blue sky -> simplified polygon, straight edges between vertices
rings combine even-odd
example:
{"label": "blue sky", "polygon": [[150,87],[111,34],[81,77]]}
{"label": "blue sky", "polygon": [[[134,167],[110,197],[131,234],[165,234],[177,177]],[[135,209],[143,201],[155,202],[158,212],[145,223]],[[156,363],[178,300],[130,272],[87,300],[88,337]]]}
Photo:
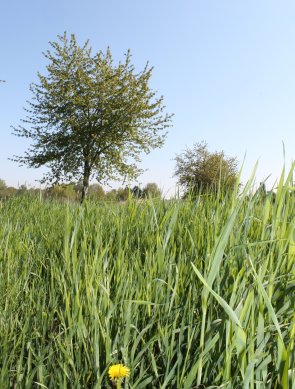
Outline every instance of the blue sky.
{"label": "blue sky", "polygon": [[139,179],[139,183],[156,182],[166,191],[174,192],[175,182],[173,175],[175,155],[196,142],[206,140],[211,151],[224,150],[228,156],[237,156],[241,162],[246,152],[246,160],[243,172],[243,181],[247,179],[255,163],[259,159],[257,182],[271,174],[270,186],[279,175],[283,165],[283,141],[286,149],[286,163],[288,167],[294,156],[295,132],[295,1],[253,0],[242,1],[230,0],[101,0],[49,0],[14,0],[1,3],[0,45],[1,53],[0,79],[6,79],[6,84],[0,84],[0,177],[10,185],[24,184],[37,185],[35,181],[42,177],[42,170],[28,169],[8,160],[13,154],[23,154],[30,142],[12,135],[10,125],[17,126],[24,115],[23,108],[30,97],[29,84],[35,81],[37,72],[44,73],[46,62],[41,53],[49,48],[48,43],[64,32],[74,33],[81,44],[88,38],[94,51],[105,50],[109,45],[115,58],[119,61],[130,47],[136,68],[141,71],[147,60],[155,69],[150,85],[164,95],[167,111],[175,114],[165,146],[143,157],[142,167],[148,170]]}

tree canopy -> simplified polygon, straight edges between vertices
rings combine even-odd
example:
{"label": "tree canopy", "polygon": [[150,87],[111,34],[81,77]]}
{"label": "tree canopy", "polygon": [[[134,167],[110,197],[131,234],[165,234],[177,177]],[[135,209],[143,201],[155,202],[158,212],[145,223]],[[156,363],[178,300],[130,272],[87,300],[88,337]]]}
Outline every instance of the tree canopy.
{"label": "tree canopy", "polygon": [[0,179],[0,190],[3,190],[7,188],[6,182],[2,179]]}
{"label": "tree canopy", "polygon": [[205,141],[194,144],[192,148],[188,148],[181,154],[177,155],[175,159],[176,163],[174,176],[178,177],[178,183],[184,190],[185,196],[189,195],[194,195],[200,192],[206,192],[211,191],[216,192],[219,190],[230,190],[236,184],[237,176],[237,170],[238,162],[236,157],[227,157],[223,151],[219,152],[217,151],[213,152],[209,152],[207,143]]}
{"label": "tree canopy", "polygon": [[156,183],[152,182],[153,183],[147,183],[146,185],[143,189],[139,186],[137,185],[132,188],[131,192],[133,197],[136,198],[140,199],[153,198],[157,198],[155,197],[161,198],[162,194],[162,192]]}
{"label": "tree canopy", "polygon": [[142,152],[146,153],[163,145],[166,135],[166,130],[171,124],[172,115],[164,112],[163,96],[158,97],[149,85],[153,69],[147,64],[141,72],[137,72],[131,62],[131,54],[128,50],[123,62],[115,64],[110,50],[93,54],[88,40],[83,46],[79,46],[73,34],[69,39],[65,33],[54,42],[50,42],[51,49],[43,53],[49,62],[46,75],[38,74],[38,83],[31,84],[32,101],[28,103],[27,115],[22,124],[13,130],[15,135],[31,139],[32,143],[25,155],[12,157],[22,165],[37,168],[44,165],[49,168],[49,172],[45,174],[41,182],[53,184],[76,181],[83,181],[82,202],[87,192],[90,179],[95,177],[101,184],[110,179],[126,178],[134,180],[142,171],[137,167]]}
{"label": "tree canopy", "polygon": [[143,198],[151,197],[153,198],[157,197],[161,197],[162,196],[162,192],[160,188],[159,188],[157,184],[152,182],[153,183],[147,183],[143,190]]}
{"label": "tree canopy", "polygon": [[[45,199],[46,200],[69,201],[73,203],[79,201],[82,186],[81,182],[68,183],[64,184],[59,184],[44,188],[29,187],[23,184],[16,188],[12,187],[8,187],[3,179],[0,179],[0,200],[7,200],[12,197],[17,196],[27,196],[32,198],[36,197]],[[133,187],[125,186],[124,188],[120,187],[116,189],[112,189],[106,192],[101,185],[96,183],[89,184],[88,197],[90,201],[104,201],[123,202],[130,198],[133,198],[137,200],[143,200],[149,198],[155,198],[153,197],[161,198],[162,194],[161,191],[156,183],[147,183],[143,189],[137,185]]]}

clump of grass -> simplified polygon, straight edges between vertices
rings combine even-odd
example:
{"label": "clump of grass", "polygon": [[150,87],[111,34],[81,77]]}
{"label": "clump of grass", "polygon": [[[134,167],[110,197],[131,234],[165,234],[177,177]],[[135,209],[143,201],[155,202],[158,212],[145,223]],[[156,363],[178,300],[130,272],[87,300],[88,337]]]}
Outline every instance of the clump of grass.
{"label": "clump of grass", "polygon": [[295,306],[295,200],[291,174],[285,179],[281,178],[275,198],[272,194],[252,194],[249,185],[242,194],[230,193],[217,196],[203,195],[191,200],[149,201],[144,202],[128,201],[125,205],[87,203],[82,207],[30,199],[15,198],[3,203],[0,209],[0,346],[0,387],[95,388],[108,387],[108,371],[111,365],[124,364],[130,368],[130,377],[123,382],[126,388],[181,388],[188,389],[200,387],[245,388],[292,388],[295,384],[294,356]]}

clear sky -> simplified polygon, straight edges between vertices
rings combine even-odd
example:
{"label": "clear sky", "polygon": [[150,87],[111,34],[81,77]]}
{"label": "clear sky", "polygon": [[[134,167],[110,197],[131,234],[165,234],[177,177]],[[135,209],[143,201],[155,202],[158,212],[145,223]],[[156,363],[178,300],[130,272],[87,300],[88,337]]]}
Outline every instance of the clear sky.
{"label": "clear sky", "polygon": [[283,141],[286,149],[286,163],[288,167],[294,156],[295,130],[295,0],[249,0],[245,1],[229,0],[29,0],[12,0],[1,2],[0,45],[1,53],[0,78],[7,81],[0,84],[0,177],[10,185],[26,184],[37,185],[35,180],[41,178],[42,170],[23,168],[7,159],[14,154],[23,154],[28,146],[28,142],[11,134],[11,125],[17,126],[25,114],[23,108],[30,97],[29,84],[36,80],[37,71],[44,73],[46,62],[41,53],[49,48],[48,42],[56,40],[56,36],[65,32],[74,33],[81,44],[88,38],[94,51],[105,50],[108,45],[116,59],[120,60],[130,47],[136,68],[140,71],[148,60],[154,68],[151,86],[165,96],[167,111],[175,114],[165,146],[143,158],[142,167],[149,170],[139,178],[139,183],[155,182],[166,191],[173,192],[175,187],[173,176],[175,154],[199,141],[206,140],[211,151],[222,150],[229,156],[237,156],[241,162],[246,152],[246,161],[243,173],[243,181],[249,176],[255,163],[259,158],[258,182],[271,174],[270,184],[280,175],[283,162]]}

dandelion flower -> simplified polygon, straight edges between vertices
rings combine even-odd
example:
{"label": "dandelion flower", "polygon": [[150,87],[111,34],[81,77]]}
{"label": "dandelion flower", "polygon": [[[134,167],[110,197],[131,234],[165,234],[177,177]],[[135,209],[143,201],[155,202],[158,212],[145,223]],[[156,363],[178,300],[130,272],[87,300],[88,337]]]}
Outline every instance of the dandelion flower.
{"label": "dandelion flower", "polygon": [[128,377],[130,373],[130,369],[122,364],[117,364],[111,366],[108,371],[109,376],[112,381],[120,380],[126,378],[124,377]]}

